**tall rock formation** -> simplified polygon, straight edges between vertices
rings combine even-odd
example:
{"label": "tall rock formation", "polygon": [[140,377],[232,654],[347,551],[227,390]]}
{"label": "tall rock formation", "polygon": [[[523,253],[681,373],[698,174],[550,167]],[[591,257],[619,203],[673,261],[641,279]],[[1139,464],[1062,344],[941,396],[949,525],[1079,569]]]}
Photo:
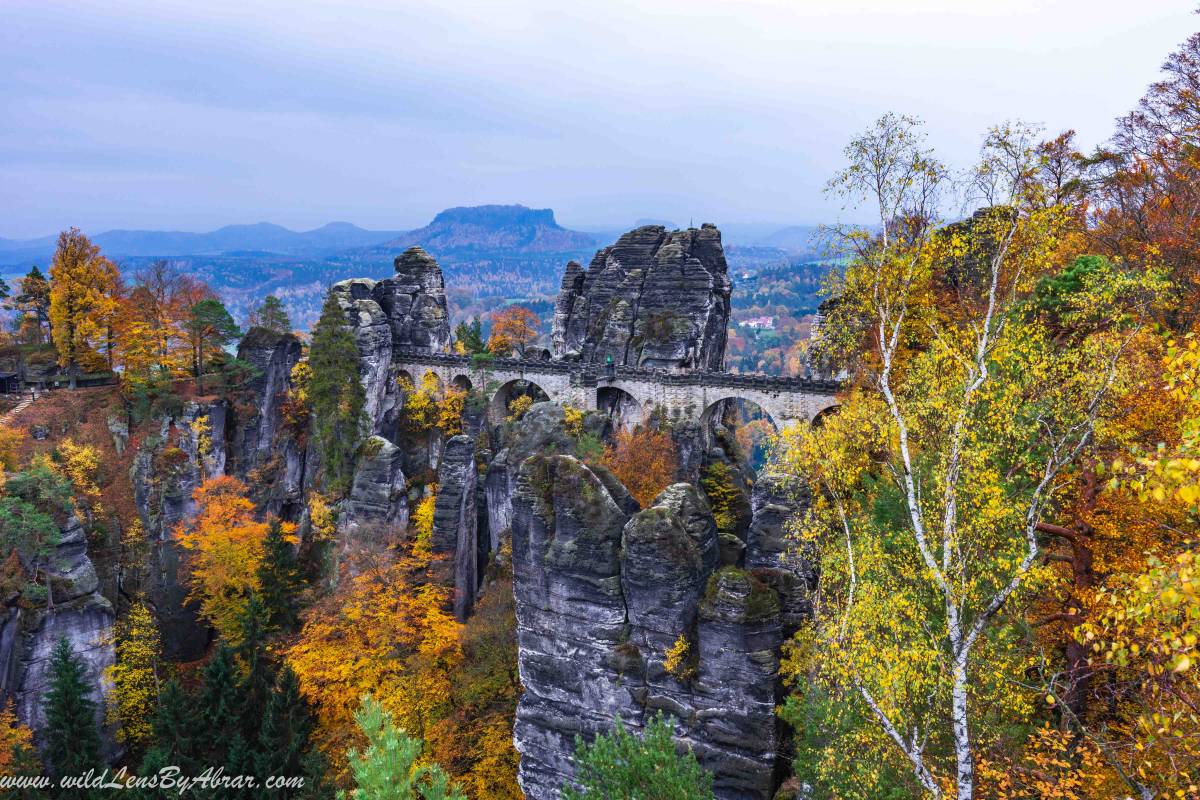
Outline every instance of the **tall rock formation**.
{"label": "tall rock formation", "polygon": [[436,497],[432,539],[432,550],[447,584],[454,586],[453,612],[459,621],[465,621],[473,605],[479,585],[480,542],[478,534],[479,516],[476,509],[477,489],[477,471],[474,458],[474,441],[465,434],[450,438],[445,444],[438,470],[438,493]]}
{"label": "tall rock formation", "polygon": [[359,351],[360,376],[366,393],[365,412],[374,433],[384,432],[399,400],[392,365],[393,352],[400,349],[417,349],[431,353],[444,352],[449,348],[451,334],[442,272],[436,261],[419,247],[411,247],[395,259],[395,276],[378,281],[364,278],[349,279],[335,284],[330,289],[345,315]]}
{"label": "tall rock formation", "polygon": [[[183,566],[182,549],[175,536],[178,525],[195,514],[193,493],[205,479],[224,473],[227,412],[225,403],[219,401],[211,403],[188,403],[179,414],[161,419],[157,435],[147,437],[141,444],[129,470],[136,507],[151,548],[146,590],[153,605],[162,637],[164,656],[167,660],[190,661],[199,658],[209,643],[209,627],[198,618],[195,604],[187,601],[189,591],[187,570]],[[203,452],[198,422],[203,417],[207,431],[207,452]]]}
{"label": "tall rock formation", "polygon": [[83,665],[91,699],[97,704],[96,721],[105,734],[106,755],[114,755],[113,732],[105,723],[105,697],[112,688],[106,672],[115,662],[113,624],[115,615],[111,604],[101,593],[96,571],[87,551],[87,536],[78,518],[72,515],[62,527],[60,538],[44,568],[50,580],[53,603],[39,603],[23,608],[10,598],[0,598],[0,697],[14,696],[18,718],[35,731],[35,743],[44,747],[45,697],[51,682],[50,665],[52,651],[62,637],[66,639]]}
{"label": "tall rock formation", "polygon": [[257,373],[244,390],[250,397],[249,412],[244,419],[239,419],[233,434],[229,455],[233,473],[244,479],[248,473],[270,459],[274,453],[275,438],[281,423],[281,406],[286,398],[292,370],[301,357],[301,343],[292,333],[280,334],[258,326],[249,330],[238,346],[237,357],[251,365]]}
{"label": "tall rock formation", "polygon": [[644,226],[623,235],[616,243],[597,252],[586,270],[577,262],[568,263],[556,304],[552,331],[553,355],[557,358],[605,365],[610,357],[615,364],[643,367],[718,370],[722,368],[730,309],[731,287],[719,229],[707,223],[700,228],[669,232],[662,226]]}
{"label": "tall rock formation", "polygon": [[[670,715],[678,739],[692,748],[703,766],[714,773],[716,797],[722,800],[767,800],[773,789],[780,738],[774,713],[781,638],[780,601],[775,591],[753,575],[735,567],[716,568],[716,527],[705,501],[693,486],[681,483],[667,488],[651,507],[640,512],[618,502],[598,475],[571,456],[533,455],[521,465],[513,505],[513,563],[521,679],[525,690],[518,705],[514,733],[523,791],[530,800],[550,800],[573,775],[574,736],[590,737],[612,728],[617,717],[637,731],[659,710]],[[667,652],[681,642],[687,655],[677,664],[668,664]]]}

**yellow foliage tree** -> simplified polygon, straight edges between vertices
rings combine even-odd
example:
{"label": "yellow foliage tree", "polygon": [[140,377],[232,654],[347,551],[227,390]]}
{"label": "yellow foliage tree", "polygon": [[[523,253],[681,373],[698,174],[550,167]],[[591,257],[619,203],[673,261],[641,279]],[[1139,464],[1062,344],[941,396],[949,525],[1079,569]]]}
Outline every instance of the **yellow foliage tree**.
{"label": "yellow foliage tree", "polygon": [[24,435],[17,431],[7,427],[0,427],[0,468],[10,471],[16,470],[18,465],[18,445],[25,439]]}
{"label": "yellow foliage tree", "polygon": [[151,743],[153,738],[153,717],[157,708],[159,687],[158,666],[160,651],[160,636],[152,614],[143,602],[137,600],[130,608],[127,616],[117,624],[115,645],[116,663],[108,669],[108,676],[113,684],[113,690],[108,698],[108,715],[110,722],[119,726],[117,736],[119,741],[139,752]]}
{"label": "yellow foliage tree", "polygon": [[[190,597],[199,603],[201,613],[231,645],[239,644],[241,635],[241,620],[249,594],[260,589],[258,571],[264,552],[264,541],[272,520],[256,520],[254,505],[246,497],[247,487],[232,476],[217,476],[206,481],[192,493],[197,507],[196,516],[177,531],[178,540],[192,555],[191,567],[192,585]],[[285,523],[285,535],[292,535],[295,526]]]}
{"label": "yellow foliage tree", "polygon": [[60,234],[50,270],[51,285],[49,310],[52,338],[58,353],[59,364],[68,371],[71,388],[75,388],[80,366],[99,367],[105,364],[98,351],[107,340],[116,311],[118,293],[119,273],[115,264],[101,255],[98,247],[75,227]]}
{"label": "yellow foliage tree", "polygon": [[11,697],[0,709],[0,777],[11,777],[22,774],[27,775],[35,774],[39,771],[33,748],[32,731],[18,721]]}
{"label": "yellow foliage tree", "polygon": [[449,675],[462,656],[458,636],[460,626],[448,612],[451,590],[421,578],[423,564],[409,555],[391,563],[377,556],[366,558],[362,569],[339,580],[337,592],[309,609],[298,641],[286,651],[285,658],[298,677],[302,692],[314,708],[319,725],[314,737],[338,771],[344,770],[346,749],[356,736],[353,715],[363,694],[372,694],[409,734],[428,741],[432,724],[449,713],[453,687]]}
{"label": "yellow foliage tree", "polygon": [[77,444],[69,437],[62,440],[56,448],[60,460],[57,464],[57,471],[70,480],[78,494],[88,499],[95,511],[100,512],[97,503],[100,496],[100,490],[95,481],[100,462],[99,455],[93,446]]}
{"label": "yellow foliage tree", "polygon": [[439,406],[438,426],[446,437],[453,437],[463,433],[463,415],[467,393],[457,388],[451,388],[446,391],[445,396]]}

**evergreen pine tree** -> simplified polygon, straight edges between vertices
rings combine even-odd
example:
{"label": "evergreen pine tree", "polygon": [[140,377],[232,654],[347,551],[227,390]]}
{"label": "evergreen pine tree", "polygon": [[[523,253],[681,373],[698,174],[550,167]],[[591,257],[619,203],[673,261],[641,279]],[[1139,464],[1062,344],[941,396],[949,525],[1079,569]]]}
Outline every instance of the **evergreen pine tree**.
{"label": "evergreen pine tree", "polygon": [[599,734],[590,745],[577,736],[575,758],[577,788],[565,786],[562,795],[566,800],[703,800],[713,799],[713,776],[701,767],[693,753],[678,754],[673,739],[671,727],[661,712],[647,725],[642,738],[630,733],[618,719],[612,734]]}
{"label": "evergreen pine tree", "polygon": [[358,375],[359,354],[354,339],[346,325],[346,317],[331,291],[327,296],[317,323],[313,329],[309,360],[311,376],[308,390],[313,412],[313,429],[323,468],[326,487],[336,496],[348,490],[353,471],[355,453],[362,434],[365,393]]}
{"label": "evergreen pine tree", "polygon": [[476,315],[470,323],[461,322],[455,327],[454,335],[456,342],[460,344],[464,353],[469,354],[475,354],[485,352],[486,344],[483,339],[480,318]]}
{"label": "evergreen pine tree", "polygon": [[45,698],[46,724],[45,732],[47,765],[56,776],[80,775],[93,768],[101,768],[101,742],[97,725],[97,705],[90,697],[83,664],[75,655],[69,642],[64,638],[60,638],[53,651],[50,664],[50,689]]}
{"label": "evergreen pine tree", "polygon": [[[224,765],[224,776],[229,779],[235,779],[241,776],[253,776],[259,781],[265,781],[267,775],[256,775],[254,770],[255,764],[255,755],[240,731],[235,731],[230,738]],[[216,793],[218,800],[239,800],[259,796],[260,789],[244,787],[229,786]]]}
{"label": "evergreen pine tree", "polygon": [[285,306],[277,296],[272,294],[267,296],[260,305],[251,309],[247,321],[247,327],[261,327],[278,334],[285,334],[291,332],[291,322]]}
{"label": "evergreen pine tree", "polygon": [[[166,767],[177,767],[184,775],[195,775],[198,771],[198,762],[195,755],[198,744],[195,737],[196,712],[191,699],[176,680],[170,680],[163,686],[153,721],[153,746],[148,749],[142,761],[138,774],[142,776],[153,776]],[[146,788],[137,790],[133,795],[134,800],[157,800],[178,794],[170,791]]]}
{"label": "evergreen pine tree", "polygon": [[225,763],[231,732],[240,726],[244,706],[232,654],[227,645],[221,644],[203,671],[203,683],[198,698],[198,713],[194,718],[198,760],[204,764],[217,765]]}
{"label": "evergreen pine tree", "polygon": [[269,700],[274,679],[272,670],[265,651],[263,624],[265,613],[257,594],[251,593],[241,619],[242,639],[237,649],[236,654],[243,670],[238,692],[240,701],[239,716],[244,745],[248,748],[258,740],[263,717],[263,711]]}
{"label": "evergreen pine tree", "polygon": [[280,789],[265,793],[266,797],[282,799],[313,796],[318,791],[327,766],[317,750],[310,748],[309,740],[314,724],[308,705],[300,693],[298,680],[292,670],[285,666],[279,673],[262,721],[256,764],[256,774],[260,776],[302,776],[306,778],[304,790]]}
{"label": "evergreen pine tree", "polygon": [[259,590],[267,632],[290,631],[297,623],[296,600],[303,586],[299,565],[291,543],[284,537],[281,525],[277,519],[272,524],[264,541],[264,554],[258,570]]}

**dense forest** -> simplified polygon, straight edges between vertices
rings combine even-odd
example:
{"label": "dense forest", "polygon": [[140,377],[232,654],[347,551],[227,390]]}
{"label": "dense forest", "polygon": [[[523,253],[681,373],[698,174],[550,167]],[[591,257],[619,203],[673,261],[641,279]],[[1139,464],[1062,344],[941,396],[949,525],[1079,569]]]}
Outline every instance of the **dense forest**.
{"label": "dense forest", "polygon": [[[280,290],[231,309],[203,279],[162,260],[120,267],[74,227],[60,234],[52,263],[1,289],[14,319],[0,358],[31,385],[63,384],[26,404],[27,389],[8,399],[0,429],[0,582],[7,630],[78,616],[111,620],[100,643],[58,635],[37,660],[45,691],[8,693],[0,713],[0,777],[15,797],[104,797],[106,788],[59,779],[104,772],[145,799],[181,795],[175,775],[200,779],[186,791],[210,797],[522,798],[513,716],[533,674],[520,670],[515,582],[517,534],[500,535],[465,602],[445,524],[504,452],[529,519],[510,509],[512,531],[576,524],[578,538],[547,544],[538,566],[603,555],[588,533],[633,508],[649,547],[690,537],[665,509],[682,474],[715,528],[703,609],[737,595],[751,624],[787,597],[740,560],[755,486],[773,475],[799,503],[786,524],[781,561],[803,564],[813,580],[782,651],[776,798],[1190,798],[1200,796],[1200,575],[1196,564],[1200,486],[1200,34],[1167,57],[1162,75],[1098,150],[1081,152],[1074,134],[1009,122],[985,132],[978,161],[965,171],[940,162],[919,119],[887,113],[849,143],[828,191],[878,213],[873,225],[829,230],[843,259],[835,266],[809,261],[766,265],[738,281],[726,365],[741,370],[842,375],[836,411],[779,431],[735,408],[704,421],[716,456],[694,464],[679,423],[655,412],[626,425],[619,409],[547,408],[532,386],[443,385],[435,374],[388,376],[388,411],[370,410],[361,329],[366,299],[329,285],[348,265],[326,264],[308,288]],[[670,702],[637,724],[575,739],[572,782],[537,796],[679,800],[733,796],[696,749],[679,743]],[[533,271],[493,259],[449,264],[448,293],[458,310],[451,349],[481,367],[545,340],[562,263]],[[695,626],[672,631],[658,664],[682,696],[703,692]],[[639,652],[625,639],[611,653],[619,673]],[[288,476],[297,453],[310,453],[310,480]],[[773,316],[776,328],[751,335],[738,321]],[[576,592],[598,591],[629,577],[616,571]],[[217,436],[220,414],[239,421],[234,438]],[[673,564],[700,558],[662,544]],[[113,655],[97,680],[93,669],[104,647]],[[163,574],[178,568],[183,583],[163,589]],[[297,318],[279,296],[311,308]],[[819,328],[805,319],[824,303]],[[371,429],[386,418],[394,438]]]}

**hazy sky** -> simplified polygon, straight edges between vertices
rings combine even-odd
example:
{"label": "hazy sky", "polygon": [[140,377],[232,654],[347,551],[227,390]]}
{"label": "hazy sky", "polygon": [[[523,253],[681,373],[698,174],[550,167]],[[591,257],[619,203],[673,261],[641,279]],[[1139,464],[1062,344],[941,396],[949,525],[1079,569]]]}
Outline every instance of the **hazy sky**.
{"label": "hazy sky", "polygon": [[0,0],[0,237],[40,236],[73,224],[94,232],[116,227],[204,230],[228,223],[268,220],[300,229],[340,219],[375,228],[415,228],[445,206],[516,202],[555,209],[564,225],[623,225],[648,215],[674,220],[803,223],[832,220],[839,212],[820,192],[847,138],[887,109],[921,115],[946,161],[969,161],[986,126],[1011,117],[1077,129],[1087,145],[1101,141],[1154,78],[1164,57],[1200,24],[1192,0],[785,0],[588,0],[390,0],[185,0],[104,1]]}

